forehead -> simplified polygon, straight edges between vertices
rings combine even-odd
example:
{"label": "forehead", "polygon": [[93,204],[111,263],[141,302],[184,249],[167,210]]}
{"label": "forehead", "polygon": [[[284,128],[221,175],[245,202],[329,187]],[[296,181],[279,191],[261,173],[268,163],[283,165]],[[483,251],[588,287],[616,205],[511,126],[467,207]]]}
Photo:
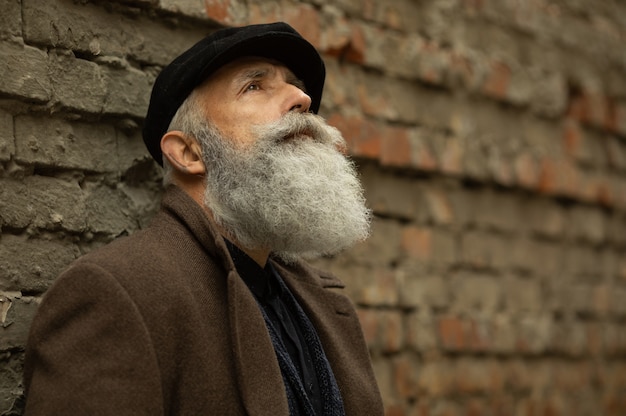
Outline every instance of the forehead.
{"label": "forehead", "polygon": [[295,78],[293,72],[282,63],[276,60],[262,57],[250,56],[246,56],[232,61],[221,67],[207,79],[207,83],[231,82],[234,80],[240,80],[244,81],[246,78],[263,75],[268,76],[274,75],[279,72],[284,73],[287,78]]}

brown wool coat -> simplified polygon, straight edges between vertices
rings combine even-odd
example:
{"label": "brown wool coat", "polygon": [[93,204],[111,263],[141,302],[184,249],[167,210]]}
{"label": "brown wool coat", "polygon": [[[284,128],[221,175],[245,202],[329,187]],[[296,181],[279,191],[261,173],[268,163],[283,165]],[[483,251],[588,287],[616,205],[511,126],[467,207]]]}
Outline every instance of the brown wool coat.
{"label": "brown wool coat", "polygon": [[[59,277],[46,294],[32,326],[25,358],[26,416],[43,415],[151,415],[236,415],[273,416],[288,415],[288,406],[282,378],[270,339],[256,302],[237,273],[223,241],[201,208],[179,188],[170,187],[164,195],[162,209],[147,229],[118,240],[81,258]],[[382,404],[353,304],[340,291],[343,286],[337,279],[302,264],[291,266],[274,263],[316,328],[341,390],[347,416],[383,415]]]}

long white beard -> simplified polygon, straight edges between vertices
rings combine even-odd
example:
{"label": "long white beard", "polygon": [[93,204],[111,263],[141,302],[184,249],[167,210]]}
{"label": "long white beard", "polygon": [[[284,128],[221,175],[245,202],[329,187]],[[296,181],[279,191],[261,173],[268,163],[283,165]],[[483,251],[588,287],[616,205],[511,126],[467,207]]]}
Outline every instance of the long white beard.
{"label": "long white beard", "polygon": [[203,159],[207,169],[204,201],[218,223],[232,239],[247,248],[266,248],[289,262],[301,257],[309,258],[336,253],[368,237],[372,212],[366,208],[363,193],[354,164],[336,149],[345,143],[338,130],[326,124],[321,117],[310,114],[290,113],[277,122],[256,128],[258,140],[248,148],[241,149],[207,125],[199,132],[194,132],[203,147]]}

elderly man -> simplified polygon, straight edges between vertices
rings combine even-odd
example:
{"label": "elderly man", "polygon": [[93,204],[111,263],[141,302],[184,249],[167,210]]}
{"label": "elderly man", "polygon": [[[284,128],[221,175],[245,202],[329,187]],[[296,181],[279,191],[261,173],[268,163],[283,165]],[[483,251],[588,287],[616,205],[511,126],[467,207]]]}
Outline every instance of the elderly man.
{"label": "elderly man", "polygon": [[317,116],[325,77],[325,67],[316,49],[287,24],[276,23],[220,30],[200,41],[164,68],[155,83],[145,123],[144,140],[153,158],[164,166],[165,191],[161,209],[147,229],[118,240],[79,259],[61,275],[46,294],[31,329],[25,363],[26,415],[382,415],[381,401],[358,320],[351,302],[341,293],[342,282],[307,265],[302,258],[337,252],[368,236],[369,215],[353,165],[341,154],[342,136]]}

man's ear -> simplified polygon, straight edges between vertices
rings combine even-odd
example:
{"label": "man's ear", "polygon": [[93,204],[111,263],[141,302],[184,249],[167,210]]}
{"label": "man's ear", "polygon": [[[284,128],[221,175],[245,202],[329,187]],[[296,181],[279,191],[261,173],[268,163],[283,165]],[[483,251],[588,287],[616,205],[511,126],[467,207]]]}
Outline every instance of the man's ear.
{"label": "man's ear", "polygon": [[169,131],[162,137],[160,145],[163,156],[166,157],[169,163],[175,170],[188,175],[201,175],[205,173],[205,167],[201,155],[201,149],[196,140],[186,135],[179,131]]}

